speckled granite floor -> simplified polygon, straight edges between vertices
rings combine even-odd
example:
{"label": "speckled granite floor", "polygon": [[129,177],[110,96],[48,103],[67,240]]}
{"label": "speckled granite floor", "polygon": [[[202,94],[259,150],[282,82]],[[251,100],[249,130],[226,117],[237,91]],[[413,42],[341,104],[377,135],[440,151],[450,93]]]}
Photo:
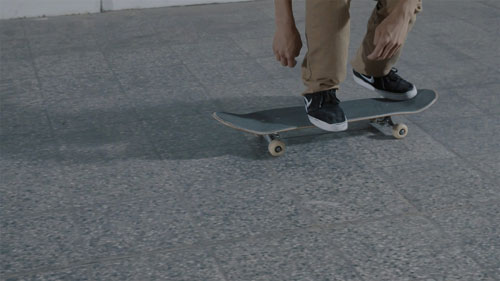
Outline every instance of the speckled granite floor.
{"label": "speckled granite floor", "polygon": [[[0,217],[1,221],[0,280],[431,280],[500,280],[500,150],[499,47],[500,5],[497,0],[424,0],[424,10],[411,34],[398,68],[419,87],[436,89],[440,95],[438,103],[424,113],[402,118],[410,127],[410,135],[400,142],[371,129],[325,134],[313,130],[287,135],[288,153],[279,159],[267,155],[265,142],[222,126],[210,117],[212,110],[247,111],[301,103],[300,69],[282,69],[275,61],[270,47],[274,30],[272,1],[126,11],[98,14],[0,21],[1,169]],[[359,44],[374,1],[353,0],[351,56]],[[341,99],[371,96],[349,78],[343,85]],[[304,1],[295,1],[299,27],[304,28]]]}

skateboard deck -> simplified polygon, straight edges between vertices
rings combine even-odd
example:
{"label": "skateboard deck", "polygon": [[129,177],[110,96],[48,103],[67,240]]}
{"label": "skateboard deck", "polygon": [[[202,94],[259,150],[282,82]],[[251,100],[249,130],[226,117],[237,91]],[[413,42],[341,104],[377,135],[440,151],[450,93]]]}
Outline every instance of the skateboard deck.
{"label": "skateboard deck", "polygon": [[[278,108],[242,114],[223,112],[214,112],[213,117],[221,123],[234,129],[257,135],[262,136],[269,142],[269,152],[274,156],[279,156],[284,153],[285,144],[279,140],[279,134],[285,132],[301,129],[314,127],[309,121],[305,112],[304,106],[295,106],[293,107]],[[396,138],[403,138],[407,135],[408,129],[406,125],[402,124],[394,124],[391,117],[399,115],[414,114],[423,111],[436,102],[438,96],[435,91],[423,89],[418,91],[418,93],[413,99],[402,101],[393,101],[381,98],[373,98],[350,100],[341,102],[341,106],[345,113],[348,123],[365,120],[370,120],[374,124],[385,126],[392,126],[393,130],[393,136]]]}

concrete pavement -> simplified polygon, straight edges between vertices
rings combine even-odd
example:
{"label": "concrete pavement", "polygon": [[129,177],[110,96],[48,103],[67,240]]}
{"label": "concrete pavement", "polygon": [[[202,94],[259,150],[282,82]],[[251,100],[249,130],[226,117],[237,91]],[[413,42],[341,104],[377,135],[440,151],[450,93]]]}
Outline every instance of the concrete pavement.
{"label": "concrete pavement", "polygon": [[[436,89],[440,95],[438,103],[424,113],[401,118],[411,129],[405,140],[395,140],[369,128],[328,135],[315,130],[285,135],[289,151],[281,158],[268,157],[265,142],[219,125],[210,115],[213,110],[244,111],[300,104],[300,69],[284,69],[275,61],[271,48],[274,29],[272,1],[136,10],[98,14],[0,21],[1,216],[0,279],[14,280],[500,280],[500,121],[498,32],[500,9],[498,0],[425,0],[424,13],[420,14],[397,68],[420,88]],[[362,38],[374,1],[352,1],[352,56]],[[348,78],[339,97],[343,100],[373,95]],[[297,21],[302,33],[304,28],[304,1],[294,1]]]}

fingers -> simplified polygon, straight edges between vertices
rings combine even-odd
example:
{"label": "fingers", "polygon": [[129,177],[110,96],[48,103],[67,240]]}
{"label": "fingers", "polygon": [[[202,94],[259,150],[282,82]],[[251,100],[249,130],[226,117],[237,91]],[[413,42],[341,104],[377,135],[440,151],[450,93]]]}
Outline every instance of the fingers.
{"label": "fingers", "polygon": [[276,59],[276,60],[280,62],[282,66],[287,66],[288,64],[287,60],[283,55],[282,57],[279,53],[275,53]]}
{"label": "fingers", "polygon": [[385,45],[384,50],[382,53],[381,57],[378,59],[383,60],[384,60],[388,58],[390,53],[395,45],[391,43],[389,43]]}
{"label": "fingers", "polygon": [[280,56],[280,61],[282,66],[287,66],[288,64],[287,58],[284,56]]}
{"label": "fingers", "polygon": [[398,52],[401,47],[401,44],[398,44],[394,45],[394,46],[388,55],[388,59],[389,58],[395,57],[393,56]]}
{"label": "fingers", "polygon": [[296,66],[297,62],[293,56],[279,55],[281,54],[276,53],[275,56],[276,56],[276,60],[280,62],[282,66],[287,67],[287,66],[292,68]]}
{"label": "fingers", "polygon": [[378,43],[379,43],[379,38],[380,36],[378,31],[376,29],[375,33],[373,43],[375,47],[371,54],[370,54],[366,57],[371,60],[376,60],[380,54],[380,47]]}
{"label": "fingers", "polygon": [[379,40],[378,44],[375,45],[375,49],[373,51],[369,56],[368,54],[368,59],[373,60],[379,60],[382,55],[384,50],[385,44],[382,44]]}
{"label": "fingers", "polygon": [[379,40],[377,45],[376,45],[374,50],[367,58],[371,60],[385,60],[393,57],[398,50],[400,49],[401,45],[400,43],[394,43],[386,41],[380,40]]}

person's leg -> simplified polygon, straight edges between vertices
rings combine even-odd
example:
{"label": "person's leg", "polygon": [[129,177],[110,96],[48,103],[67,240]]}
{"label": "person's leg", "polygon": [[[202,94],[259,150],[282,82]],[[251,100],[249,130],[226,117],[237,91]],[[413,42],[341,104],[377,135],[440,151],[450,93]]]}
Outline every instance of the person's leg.
{"label": "person's leg", "polygon": [[[372,53],[375,47],[373,42],[376,28],[387,16],[392,9],[400,0],[379,0],[368,22],[367,32],[354,60],[351,63],[355,71],[365,75],[376,77],[380,77],[385,76],[389,73],[400,57],[402,48],[391,58],[380,61],[369,60],[367,56]],[[410,24],[408,29],[408,33],[414,25],[416,18],[416,14],[422,10],[422,1],[418,0],[419,2],[418,6],[413,16],[410,20]]]}
{"label": "person's leg", "polygon": [[348,54],[348,49],[350,33],[350,16],[349,12],[350,0],[306,0],[306,37],[308,50],[302,64],[302,79],[306,89],[303,94],[308,94],[331,89],[337,89],[340,83],[345,80]]}

